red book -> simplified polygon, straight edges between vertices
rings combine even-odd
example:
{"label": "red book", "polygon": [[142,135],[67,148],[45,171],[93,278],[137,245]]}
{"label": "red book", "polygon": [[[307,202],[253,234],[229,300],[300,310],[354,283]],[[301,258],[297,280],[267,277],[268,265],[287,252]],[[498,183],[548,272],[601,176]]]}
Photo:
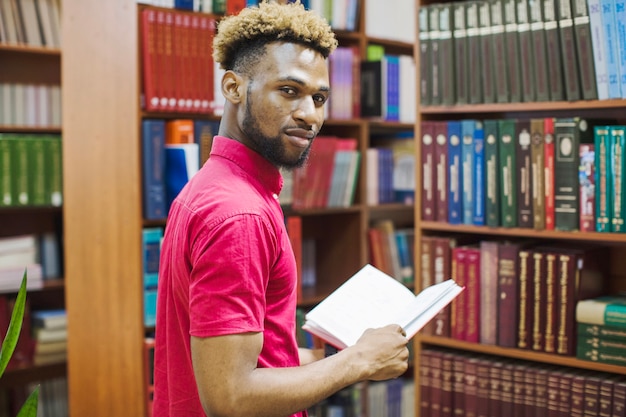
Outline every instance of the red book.
{"label": "red book", "polygon": [[555,222],[554,218],[555,212],[554,189],[554,166],[555,159],[554,123],[554,118],[544,118],[544,162],[545,166],[544,173],[545,187],[544,185],[545,197],[545,226],[546,230],[554,230]]}
{"label": "red book", "polygon": [[447,126],[447,122],[437,121],[433,121],[435,129],[434,133],[435,137],[435,200],[435,221],[448,223],[448,191],[449,187],[448,164]]}
{"label": "red book", "polygon": [[458,416],[465,415],[466,406],[465,373],[464,375],[465,367],[465,361],[467,358],[464,354],[458,353],[453,354],[452,367],[452,409],[453,416]]}
{"label": "red book", "polygon": [[498,328],[498,345],[505,347],[516,347],[517,343],[518,303],[519,298],[517,281],[518,271],[518,253],[521,248],[518,243],[504,242],[499,245],[498,252],[498,312],[497,316]]}
{"label": "red book", "polygon": [[533,266],[532,285],[532,331],[532,349],[536,351],[543,351],[545,347],[546,321],[547,316],[546,312],[547,298],[547,284],[545,279],[546,275],[546,265],[544,260],[545,254],[540,251],[534,251],[532,261]]}
{"label": "red book", "polygon": [[162,13],[152,9],[144,9],[141,13],[141,46],[142,74],[144,101],[144,108],[148,111],[154,111],[159,110],[160,101],[157,90],[160,74],[158,60],[158,52],[157,39],[159,35],[157,28],[157,13]]}
{"label": "red book", "polygon": [[[452,239],[443,237],[435,238],[433,246],[434,282],[438,283],[450,278],[451,274],[451,248],[456,245]],[[434,324],[433,333],[438,336],[450,337],[450,316],[451,306],[449,305],[437,314],[433,321]]]}
{"label": "red book", "polygon": [[431,382],[432,350],[428,349],[421,350],[421,355],[419,367],[419,377],[420,401],[419,405],[420,415],[429,416],[431,408]]}
{"label": "red book", "polygon": [[449,352],[442,353],[441,380],[441,399],[439,403],[441,404],[441,410],[440,417],[453,417],[453,363],[456,357],[455,355]]}
{"label": "red book", "polygon": [[200,46],[202,33],[200,25],[201,16],[197,14],[190,15],[190,28],[189,57],[191,65],[190,80],[190,97],[192,101],[190,111],[196,113],[201,112],[201,101],[202,93],[201,84],[202,68],[201,51]]}
{"label": "red book", "polygon": [[503,361],[493,360],[489,369],[489,416],[504,416],[501,412],[502,406],[502,389],[501,391]]}
{"label": "red book", "polygon": [[477,404],[476,411],[476,417],[489,417],[489,411],[490,379],[489,374],[491,366],[491,360],[484,358],[479,358],[478,361],[476,371],[476,384],[477,382],[476,399]]}
{"label": "red book", "polygon": [[508,407],[512,409],[513,412],[509,414],[513,417],[525,417],[525,409],[526,381],[525,377],[526,371],[529,365],[524,362],[518,362],[513,365],[512,376],[513,389],[512,400],[512,405]]}
{"label": "red book", "polygon": [[466,278],[465,282],[466,290],[463,292],[466,293],[465,314],[465,341],[478,343],[480,339],[480,324],[481,310],[480,295],[481,291],[480,282],[481,253],[479,247],[468,247],[466,250]]}
{"label": "red book", "polygon": [[246,0],[226,0],[226,14],[229,15],[236,15],[242,10],[246,7]]}
{"label": "red book", "polygon": [[[464,290],[460,295],[451,302],[451,314],[450,327],[451,337],[460,340],[465,340],[467,327],[466,316],[466,308],[468,292]],[[451,278],[460,286],[466,286],[467,280],[467,247],[457,247],[452,249],[451,264]]]}
{"label": "red book", "polygon": [[163,52],[160,61],[162,76],[160,77],[161,81],[161,105],[160,107],[162,111],[176,111],[177,102],[176,95],[176,74],[175,70],[177,63],[177,59],[175,51],[176,46],[175,27],[174,21],[175,11],[162,11],[164,18],[161,28],[163,35]]}
{"label": "red book", "polygon": [[435,212],[436,208],[435,203],[435,131],[434,122],[430,121],[421,121],[421,168],[422,166],[421,190],[422,220],[431,221],[435,220]]}
{"label": "red book", "polygon": [[553,250],[545,249],[544,253],[542,269],[544,271],[545,293],[545,308],[544,345],[544,351],[548,353],[556,353],[556,347],[557,320],[558,286],[557,264],[558,254]]}
{"label": "red book", "polygon": [[214,67],[214,62],[212,56],[212,44],[216,31],[216,22],[214,18],[207,16],[200,16],[200,41],[199,52],[200,64],[198,68],[200,84],[200,111],[203,113],[210,113],[214,111],[214,95],[222,92],[214,92],[214,78],[215,74]]}
{"label": "red book", "polygon": [[302,302],[302,228],[302,218],[299,216],[288,216],[286,219],[286,228],[290,241],[292,247],[297,269],[297,301]]}
{"label": "red book", "polygon": [[500,416],[514,416],[514,376],[515,371],[517,364],[514,362],[508,361],[504,361],[501,366],[500,375]]}
{"label": "red book", "polygon": [[614,382],[613,391],[613,417],[626,417],[626,380],[622,380]]}
{"label": "red book", "polygon": [[173,29],[171,58],[173,62],[170,75],[171,90],[174,100],[173,106],[170,110],[177,112],[185,112],[185,103],[186,85],[188,78],[186,56],[186,52],[187,38],[183,21],[185,16],[182,12],[172,11],[173,19]]}
{"label": "red book", "polygon": [[[420,291],[434,284],[435,283],[434,272],[435,267],[434,260],[434,247],[436,238],[431,236],[421,236],[421,274]],[[432,321],[422,329],[421,333],[425,335],[433,335],[436,323]]]}
{"label": "red book", "polygon": [[465,405],[464,416],[469,417],[478,417],[478,374],[479,358],[475,356],[471,357],[469,356],[463,361],[464,367],[463,371],[464,377]]}

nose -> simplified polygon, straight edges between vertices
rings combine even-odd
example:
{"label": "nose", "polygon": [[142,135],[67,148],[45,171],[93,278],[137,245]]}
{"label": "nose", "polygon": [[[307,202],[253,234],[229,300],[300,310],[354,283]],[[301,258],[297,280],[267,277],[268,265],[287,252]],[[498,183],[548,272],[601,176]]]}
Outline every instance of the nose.
{"label": "nose", "polygon": [[323,106],[317,107],[312,96],[307,96],[299,100],[296,108],[293,114],[294,119],[298,121],[307,125],[308,127],[317,126],[321,117],[323,120]]}

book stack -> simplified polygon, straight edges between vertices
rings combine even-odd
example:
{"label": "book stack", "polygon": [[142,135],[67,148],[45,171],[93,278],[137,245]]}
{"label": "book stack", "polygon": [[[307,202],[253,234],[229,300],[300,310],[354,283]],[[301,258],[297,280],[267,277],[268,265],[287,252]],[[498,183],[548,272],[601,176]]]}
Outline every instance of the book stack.
{"label": "book stack", "polygon": [[5,292],[10,291],[18,291],[24,274],[27,273],[27,289],[37,289],[42,287],[43,283],[43,276],[42,267],[39,261],[39,243],[36,235],[30,234],[10,237],[0,238],[0,290]]}
{"label": "book stack", "polygon": [[414,285],[414,261],[413,257],[414,239],[414,228],[397,228],[390,219],[385,219],[374,222],[368,230],[368,240],[370,252],[370,261],[374,266],[408,286]]}
{"label": "book stack", "polygon": [[60,14],[61,8],[61,0],[22,0],[18,1],[0,1],[0,43],[13,44],[23,44],[37,47],[60,48],[61,44]]}
{"label": "book stack", "polygon": [[402,134],[397,136],[377,137],[372,137],[372,140],[380,140],[385,143],[368,148],[366,152],[367,163],[366,200],[368,205],[373,206],[381,204],[397,203],[413,205],[415,197],[415,171],[416,167],[414,153],[415,142],[412,134]]}
{"label": "book stack", "polygon": [[580,359],[623,366],[626,365],[626,294],[615,294],[578,301],[576,309],[576,319],[578,334],[576,356]]}
{"label": "book stack", "polygon": [[33,359],[33,365],[40,365],[64,362],[67,357],[67,315],[65,309],[56,309],[52,310],[36,310],[31,312],[32,327],[35,344]]}
{"label": "book stack", "polygon": [[421,73],[421,105],[453,105],[514,102],[595,100],[626,98],[626,39],[623,35],[625,24],[623,0],[612,1],[596,0],[571,1],[567,0],[481,0],[465,2],[432,4],[420,7],[420,26],[419,30],[420,56],[422,67],[430,69]]}
{"label": "book stack", "polygon": [[0,169],[2,174],[0,178],[0,206],[60,206],[63,200],[62,179],[61,140],[60,135],[38,134],[18,134],[2,133],[0,137]]}

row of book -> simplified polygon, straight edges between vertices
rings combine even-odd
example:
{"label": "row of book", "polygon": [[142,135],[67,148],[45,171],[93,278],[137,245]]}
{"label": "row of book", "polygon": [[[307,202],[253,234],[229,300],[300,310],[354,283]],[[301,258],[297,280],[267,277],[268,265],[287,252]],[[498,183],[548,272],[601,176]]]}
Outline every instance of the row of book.
{"label": "row of book", "polygon": [[218,108],[224,104],[214,101],[222,94],[214,94],[217,90],[214,83],[220,78],[212,57],[212,41],[216,31],[216,20],[212,15],[202,14],[191,14],[175,10],[145,8],[141,12],[140,29],[143,96],[142,101],[143,108],[148,111],[161,112],[179,112],[213,114],[219,112]]}
{"label": "row of book", "polygon": [[69,415],[68,400],[68,388],[67,377],[58,377],[35,382],[22,386],[8,387],[0,390],[0,416],[6,417],[19,415],[19,411],[30,394],[37,388],[39,388],[38,404],[37,409],[37,416],[44,417],[60,417]]}
{"label": "row of book", "polygon": [[522,360],[501,358],[488,355],[464,353],[452,350],[429,348],[421,351],[419,384],[420,396],[420,416],[429,417],[448,415],[503,416],[623,416],[626,411],[626,378],[622,375],[541,364]]}
{"label": "row of book", "polygon": [[[422,134],[421,151],[424,168],[422,186],[422,219],[460,224],[531,228],[543,230],[623,231],[623,227],[612,228],[612,223],[624,223],[619,217],[624,209],[613,210],[612,196],[621,197],[621,190],[617,190],[622,176],[623,156],[608,159],[625,139],[623,126],[611,126],[609,121],[574,118],[549,118],[445,121],[424,121],[421,126]],[[594,148],[601,139],[604,152],[595,154]]]}
{"label": "row of book", "polygon": [[483,0],[435,4],[421,7],[419,11],[419,24],[421,103],[427,105],[475,104],[479,103],[609,99],[626,97],[626,38],[624,34],[626,19],[623,0],[558,1],[554,0]]}
{"label": "row of book", "polygon": [[413,287],[415,278],[414,245],[414,239],[415,233],[414,228],[404,227],[402,228],[396,227],[392,221],[388,219],[384,219],[373,222],[368,229],[367,234],[368,238],[370,263],[382,271],[409,287]]}
{"label": "row of book", "polygon": [[48,134],[20,134],[0,133],[0,206],[61,206],[63,199],[62,180],[61,139],[60,135]]}
{"label": "row of book", "polygon": [[602,296],[579,301],[576,307],[576,319],[578,334],[576,356],[580,359],[623,366],[626,365],[626,319],[626,295],[622,293]]}
{"label": "row of book", "polygon": [[141,123],[142,151],[142,171],[143,217],[147,220],[157,220],[166,218],[170,203],[186,183],[208,159],[213,138],[217,134],[219,127],[219,121],[196,119],[175,119],[171,120],[159,119],[143,119]]}
{"label": "row of book", "polygon": [[0,82],[0,126],[43,127],[60,128],[61,124],[61,90],[59,85],[35,84],[7,83]]}
{"label": "row of book", "polygon": [[569,356],[576,356],[577,336],[575,309],[577,302],[603,294],[608,262],[607,248],[588,246],[583,248],[561,243],[538,243],[531,240],[472,240],[468,237],[458,238],[436,236],[423,236],[420,241],[422,258],[422,286],[439,282],[450,277],[467,289],[450,306],[436,316],[432,324],[425,329],[424,333],[450,337],[470,342],[516,348]]}
{"label": "row of book", "polygon": [[25,272],[27,273],[27,289],[38,289],[42,287],[45,280],[52,279],[58,279],[61,275],[61,254],[59,237],[54,232],[48,232],[40,235],[30,234],[4,237],[0,238],[0,291],[18,291]]}
{"label": "row of book", "polygon": [[[353,31],[357,30],[358,24],[359,10],[360,4],[360,0],[300,0],[306,9],[315,11],[327,20],[334,29]],[[149,4],[160,7],[172,8],[221,15],[231,15],[238,14],[243,8],[257,6],[260,0],[138,0],[139,3]],[[293,4],[294,0],[285,1]]]}
{"label": "row of book", "polygon": [[143,291],[144,325],[147,327],[154,327],[156,323],[157,295],[161,244],[163,236],[163,228],[159,227],[147,227],[142,230],[142,247],[143,283]]}
{"label": "row of book", "polygon": [[61,48],[61,31],[60,24],[61,0],[1,0],[0,5],[0,43],[13,44],[25,44],[30,46],[56,48]]}
{"label": "row of book", "polygon": [[416,167],[415,158],[415,142],[412,134],[405,136],[389,137],[385,142],[368,148],[366,152],[366,203],[372,207],[380,204],[399,203],[410,205],[414,204]]}

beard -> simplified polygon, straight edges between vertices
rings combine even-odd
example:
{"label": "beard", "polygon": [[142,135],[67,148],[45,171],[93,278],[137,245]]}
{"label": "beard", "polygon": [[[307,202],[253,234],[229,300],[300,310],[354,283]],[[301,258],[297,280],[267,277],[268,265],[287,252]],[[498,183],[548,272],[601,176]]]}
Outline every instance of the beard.
{"label": "beard", "polygon": [[289,170],[296,168],[302,167],[308,158],[313,140],[310,141],[308,147],[297,157],[291,157],[286,153],[284,145],[280,135],[274,136],[267,136],[261,133],[261,129],[258,118],[254,117],[252,114],[250,101],[247,102],[246,111],[242,125],[243,132],[246,136],[255,146],[256,151],[271,163],[278,168],[283,168]]}

